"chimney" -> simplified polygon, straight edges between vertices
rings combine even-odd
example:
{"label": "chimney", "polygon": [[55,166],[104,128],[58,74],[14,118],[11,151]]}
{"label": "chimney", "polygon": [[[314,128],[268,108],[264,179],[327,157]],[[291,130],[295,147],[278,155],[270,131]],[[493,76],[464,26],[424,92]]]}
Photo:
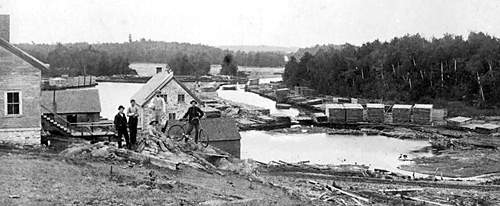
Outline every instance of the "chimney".
{"label": "chimney", "polygon": [[0,17],[0,38],[1,38],[9,42],[10,40],[10,15],[1,14]]}
{"label": "chimney", "polygon": [[157,74],[162,72],[162,67],[156,67],[156,72]]}

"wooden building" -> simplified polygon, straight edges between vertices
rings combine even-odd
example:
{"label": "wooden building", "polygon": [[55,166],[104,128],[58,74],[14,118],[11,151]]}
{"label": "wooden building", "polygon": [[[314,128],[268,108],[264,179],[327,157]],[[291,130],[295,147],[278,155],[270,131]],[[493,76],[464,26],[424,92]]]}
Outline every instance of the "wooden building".
{"label": "wooden building", "polygon": [[[225,117],[220,118],[205,118],[201,119],[200,124],[201,128],[208,134],[209,138],[209,145],[216,147],[225,151],[239,158],[241,153],[241,145],[240,141],[241,139],[236,122],[233,118]],[[173,125],[180,124],[185,124],[185,122],[180,122],[176,120],[168,121],[169,127]]]}
{"label": "wooden building", "polygon": [[341,104],[326,104],[325,107],[325,113],[328,118],[329,122],[336,123],[345,123],[346,121],[346,111],[344,110],[344,106]]}
{"label": "wooden building", "polygon": [[411,113],[412,105],[395,104],[392,108],[392,113],[393,123],[409,123],[411,119]]}
{"label": "wooden building", "polygon": [[42,108],[42,113],[48,115],[55,113],[60,116],[64,117],[67,121],[71,123],[92,122],[96,122],[100,120],[101,105],[100,102],[99,93],[97,89],[67,89],[63,90],[46,90],[42,91],[42,96],[41,100]]}
{"label": "wooden building", "polygon": [[383,123],[384,121],[384,104],[374,104],[368,103],[367,105],[366,103],[367,119],[369,122],[378,123]]}
{"label": "wooden building", "polygon": [[151,106],[152,102],[151,101],[158,90],[161,96],[165,100],[167,113],[162,117],[162,121],[178,119],[182,118],[185,113],[190,106],[190,101],[195,100],[200,104],[203,102],[183,84],[175,78],[172,72],[168,71],[164,71],[156,74],[131,98],[135,100],[138,105],[142,107],[142,111],[139,120],[139,128],[146,128],[148,123],[154,119],[153,111]]}
{"label": "wooden building", "polygon": [[48,67],[43,63],[32,56],[13,45],[9,43],[10,29],[10,19],[9,15],[0,15],[0,141],[10,142],[24,144],[40,144],[41,126],[40,96],[41,90],[41,70],[48,71]]}
{"label": "wooden building", "polygon": [[346,122],[351,123],[363,122],[363,111],[364,109],[362,105],[360,104],[343,104],[346,115]]}

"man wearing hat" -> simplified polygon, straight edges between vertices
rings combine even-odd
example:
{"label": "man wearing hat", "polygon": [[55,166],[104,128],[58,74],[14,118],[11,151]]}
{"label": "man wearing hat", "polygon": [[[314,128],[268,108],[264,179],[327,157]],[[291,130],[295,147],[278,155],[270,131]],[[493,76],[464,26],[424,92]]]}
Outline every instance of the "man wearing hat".
{"label": "man wearing hat", "polygon": [[159,123],[161,122],[163,114],[166,113],[166,105],[165,101],[161,96],[161,91],[156,91],[155,96],[151,101],[152,105],[151,105],[153,110],[154,116],[154,120],[155,120]]}
{"label": "man wearing hat", "polygon": [[116,131],[117,131],[118,145],[119,148],[122,148],[122,136],[124,136],[126,141],[126,144],[129,149],[131,148],[129,137],[127,130],[127,119],[125,114],[124,113],[124,108],[121,104],[118,108],[118,112],[115,116],[114,119],[114,123]]}
{"label": "man wearing hat", "polygon": [[191,106],[183,117],[183,119],[187,119],[189,124],[186,132],[187,135],[190,135],[194,127],[195,130],[195,140],[196,144],[198,141],[199,129],[200,119],[204,116],[204,112],[198,107],[197,108],[197,103],[194,99],[190,102]]}

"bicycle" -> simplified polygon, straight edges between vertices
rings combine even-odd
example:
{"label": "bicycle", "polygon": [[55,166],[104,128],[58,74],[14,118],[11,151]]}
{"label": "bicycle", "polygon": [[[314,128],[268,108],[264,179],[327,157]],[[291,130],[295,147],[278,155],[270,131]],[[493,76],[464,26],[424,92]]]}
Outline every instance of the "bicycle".
{"label": "bicycle", "polygon": [[[171,126],[168,130],[167,135],[168,137],[177,141],[187,140],[189,139],[189,135],[187,135],[185,131],[185,127],[189,124],[187,120],[184,124],[176,124]],[[198,142],[204,147],[208,147],[209,143],[209,137],[205,130],[200,126],[198,134]]]}

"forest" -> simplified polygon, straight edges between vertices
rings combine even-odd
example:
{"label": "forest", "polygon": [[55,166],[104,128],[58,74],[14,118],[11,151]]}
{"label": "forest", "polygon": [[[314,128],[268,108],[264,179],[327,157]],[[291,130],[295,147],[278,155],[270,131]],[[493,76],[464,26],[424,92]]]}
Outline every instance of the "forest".
{"label": "forest", "polygon": [[290,86],[298,85],[311,87],[324,94],[364,98],[372,98],[409,103],[431,103],[437,100],[470,102],[488,106],[500,104],[500,39],[480,32],[470,32],[466,40],[461,36],[447,34],[440,38],[425,39],[418,34],[394,38],[387,42],[375,41],[366,43],[359,47],[347,44],[340,47],[326,46],[315,49],[315,54],[307,51],[295,54],[299,59],[293,57],[287,62],[283,76],[284,82]]}
{"label": "forest", "polygon": [[[71,74],[78,74],[83,73],[85,66],[87,74],[98,75],[123,74],[131,74],[135,72],[128,70],[128,63],[135,62],[169,63],[175,71],[181,74],[204,74],[208,73],[207,65],[214,64],[222,64],[224,58],[226,54],[232,54],[236,64],[243,66],[270,67],[285,66],[284,54],[280,52],[247,52],[223,50],[218,48],[199,44],[155,41],[142,39],[137,41],[131,41],[123,43],[98,43],[94,44],[84,43],[50,44],[17,44],[17,46],[39,59],[51,65],[51,75],[58,75],[71,70]],[[94,60],[99,60],[103,62],[98,63]]]}

